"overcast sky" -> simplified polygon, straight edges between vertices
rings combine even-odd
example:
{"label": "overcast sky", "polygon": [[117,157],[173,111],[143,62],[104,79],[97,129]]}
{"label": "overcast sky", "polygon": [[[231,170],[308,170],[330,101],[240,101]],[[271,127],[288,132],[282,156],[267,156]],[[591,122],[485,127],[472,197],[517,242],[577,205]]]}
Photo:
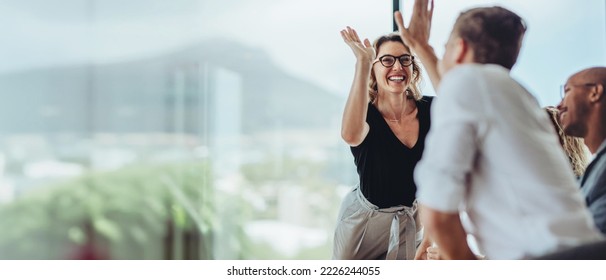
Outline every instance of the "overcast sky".
{"label": "overcast sky", "polygon": [[[339,31],[347,25],[356,28],[361,36],[371,39],[392,30],[391,0],[312,0],[300,1],[278,0],[235,0],[231,1],[191,0],[22,0],[16,1],[0,0],[0,61],[0,73],[40,67],[92,62],[111,63],[155,55],[196,43],[202,39],[221,36],[267,51],[275,64],[292,74],[315,83],[341,95],[347,95],[353,75],[354,57],[339,35]],[[596,65],[606,65],[606,0],[519,0],[497,1],[465,0],[435,0],[436,6],[430,41],[440,56],[453,23],[459,12],[472,7],[499,4],[519,14],[527,21],[529,28],[518,63],[512,74],[537,96],[542,105],[556,104],[559,87],[571,73],[583,68]],[[425,93],[433,94],[428,80],[425,86]],[[409,13],[410,1],[404,1],[405,14]]]}

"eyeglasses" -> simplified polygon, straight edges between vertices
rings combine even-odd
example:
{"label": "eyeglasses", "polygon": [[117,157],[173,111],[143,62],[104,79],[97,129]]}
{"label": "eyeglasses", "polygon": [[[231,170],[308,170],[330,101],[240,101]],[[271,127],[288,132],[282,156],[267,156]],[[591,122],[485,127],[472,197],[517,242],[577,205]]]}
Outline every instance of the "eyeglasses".
{"label": "eyeglasses", "polygon": [[415,57],[408,54],[404,54],[404,55],[397,57],[396,57],[392,55],[384,55],[377,59],[373,64],[377,62],[379,62],[385,67],[391,67],[395,65],[396,60],[399,60],[400,64],[404,67],[410,66],[413,62]]}
{"label": "eyeglasses", "polygon": [[570,90],[571,87],[593,87],[599,85],[596,83],[585,83],[583,84],[573,84],[561,85],[560,88],[560,97],[563,99]]}

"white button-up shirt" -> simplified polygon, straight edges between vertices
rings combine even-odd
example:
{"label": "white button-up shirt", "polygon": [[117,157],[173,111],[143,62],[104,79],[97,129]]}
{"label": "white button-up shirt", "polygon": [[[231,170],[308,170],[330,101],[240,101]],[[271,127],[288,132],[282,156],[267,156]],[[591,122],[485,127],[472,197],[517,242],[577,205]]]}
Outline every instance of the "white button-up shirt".
{"label": "white button-up shirt", "polygon": [[498,65],[467,64],[454,68],[443,77],[436,99],[431,109],[432,126],[427,137],[424,154],[415,171],[415,177],[418,187],[417,197],[420,203],[435,210],[452,213],[462,210],[466,211],[473,226],[465,229],[476,238],[481,251],[490,259],[517,259],[537,256],[560,249],[591,241],[600,240],[601,236],[595,227],[577,185],[570,165],[546,112],[538,106],[536,99],[510,76],[508,70]]}

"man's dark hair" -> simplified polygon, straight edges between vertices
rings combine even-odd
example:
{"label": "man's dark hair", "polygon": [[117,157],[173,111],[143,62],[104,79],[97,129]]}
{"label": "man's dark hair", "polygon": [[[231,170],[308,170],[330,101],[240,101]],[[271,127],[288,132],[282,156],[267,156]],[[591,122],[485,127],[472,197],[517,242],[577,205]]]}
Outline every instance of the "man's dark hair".
{"label": "man's dark hair", "polygon": [[475,62],[486,64],[498,64],[508,69],[512,68],[516,61],[520,50],[523,36],[526,30],[526,25],[523,19],[516,14],[504,8],[495,6],[496,7],[475,8],[467,11],[460,14],[454,26],[453,33],[468,43],[474,52],[474,58]]}

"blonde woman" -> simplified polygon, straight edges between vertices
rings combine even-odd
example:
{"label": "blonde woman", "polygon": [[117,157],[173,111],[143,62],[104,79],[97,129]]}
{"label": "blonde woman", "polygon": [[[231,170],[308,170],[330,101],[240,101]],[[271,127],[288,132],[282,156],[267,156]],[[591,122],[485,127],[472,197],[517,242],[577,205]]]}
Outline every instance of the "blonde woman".
{"label": "blonde woman", "polygon": [[368,39],[361,41],[354,29],[348,27],[340,32],[344,41],[352,50],[357,60],[354,79],[343,114],[341,135],[344,141],[350,146],[359,177],[359,184],[345,198],[342,204],[335,233],[333,259],[414,259],[416,246],[422,237],[418,232],[421,226],[417,223],[416,185],[413,179],[413,170],[423,154],[425,138],[430,126],[430,108],[432,97],[420,95],[419,86],[421,75],[418,62],[397,33],[381,36],[371,45]]}
{"label": "blonde woman", "polygon": [[573,171],[576,177],[579,178],[584,174],[586,167],[588,163],[588,149],[584,143],[582,138],[565,135],[559,121],[559,110],[553,106],[549,106],[544,108],[547,112],[558,135],[560,143],[569,159],[572,166]]}

